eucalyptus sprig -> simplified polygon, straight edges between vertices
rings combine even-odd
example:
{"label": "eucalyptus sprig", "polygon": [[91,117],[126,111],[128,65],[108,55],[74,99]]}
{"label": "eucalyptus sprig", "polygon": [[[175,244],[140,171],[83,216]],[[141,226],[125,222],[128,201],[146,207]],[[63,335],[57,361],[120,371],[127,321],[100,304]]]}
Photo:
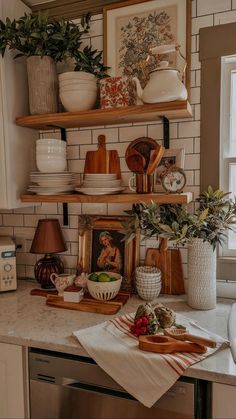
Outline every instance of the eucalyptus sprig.
{"label": "eucalyptus sprig", "polygon": [[209,186],[207,191],[202,193],[197,200],[199,207],[194,214],[189,213],[185,207],[180,205],[174,204],[159,205],[154,202],[148,204],[144,203],[133,204],[132,211],[125,211],[131,216],[130,221],[126,222],[125,226],[126,232],[126,240],[132,239],[138,232],[145,238],[157,237],[160,235],[177,244],[183,245],[189,242],[194,238],[199,238],[210,243],[214,250],[218,242],[221,246],[225,238],[227,230],[236,231],[236,201],[231,199],[227,198],[229,194],[219,190],[213,191],[212,187]]}
{"label": "eucalyptus sprig", "polygon": [[97,49],[93,50],[92,47],[90,47],[86,46],[82,51],[77,51],[75,55],[75,71],[84,71],[95,75],[96,77],[101,78],[108,77],[108,73],[107,75],[105,71],[109,69],[109,67],[104,66],[102,59],[102,51],[98,51]]}

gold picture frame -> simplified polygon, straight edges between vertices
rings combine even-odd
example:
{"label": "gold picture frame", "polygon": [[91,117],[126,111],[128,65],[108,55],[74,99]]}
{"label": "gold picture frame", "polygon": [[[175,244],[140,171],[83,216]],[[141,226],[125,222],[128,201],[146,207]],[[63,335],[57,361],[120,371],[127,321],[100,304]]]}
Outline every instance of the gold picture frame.
{"label": "gold picture frame", "polygon": [[163,188],[161,180],[162,174],[166,173],[167,170],[172,166],[176,166],[182,169],[184,169],[185,154],[185,149],[183,148],[179,148],[181,149],[165,149],[164,155],[163,156],[154,173],[154,192],[161,192],[166,193],[166,192]]}
{"label": "gold picture frame", "polygon": [[[124,216],[116,217],[81,216],[79,224],[82,228],[79,227],[79,241],[78,268],[78,272],[84,272],[89,273],[93,272],[106,271],[119,272],[127,281],[131,283],[132,277],[135,269],[138,265],[139,261],[139,238],[137,237],[129,242],[121,241],[125,231],[123,224],[129,218]],[[113,262],[108,262],[106,257],[106,265],[102,265],[98,266],[99,257],[100,257],[105,248],[104,243],[101,243],[101,238],[109,235],[111,237],[112,241]],[[121,269],[116,269],[115,264],[114,257],[115,251],[118,259],[118,254],[121,260],[119,267]],[[109,264],[113,263],[113,267]]]}
{"label": "gold picture frame", "polygon": [[[186,58],[187,66],[185,77],[185,86],[190,93],[191,47],[191,0],[128,0],[130,1],[112,4],[103,8],[104,26],[104,60],[106,65],[110,67],[108,71],[110,76],[137,76],[144,86],[147,81],[147,77],[144,73],[144,65],[150,48],[153,47],[166,44],[179,44],[181,53]],[[176,66],[180,71],[184,69],[185,65],[184,61],[178,54],[170,53],[167,58],[171,66]],[[156,66],[155,60],[149,62],[148,71],[153,70]]]}

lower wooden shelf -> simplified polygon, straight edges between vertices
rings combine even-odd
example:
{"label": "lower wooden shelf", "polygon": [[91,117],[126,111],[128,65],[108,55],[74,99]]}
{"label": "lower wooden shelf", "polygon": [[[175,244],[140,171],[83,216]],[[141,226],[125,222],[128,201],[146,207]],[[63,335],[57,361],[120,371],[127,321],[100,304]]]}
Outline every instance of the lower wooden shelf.
{"label": "lower wooden shelf", "polygon": [[74,193],[75,194],[48,195],[41,195],[27,194],[21,195],[21,201],[24,202],[34,203],[35,202],[49,202],[72,203],[129,203],[131,204],[140,201],[147,202],[152,200],[160,204],[189,204],[192,200],[192,192],[186,192],[179,194],[146,194],[124,193],[120,194],[108,195],[86,195]]}

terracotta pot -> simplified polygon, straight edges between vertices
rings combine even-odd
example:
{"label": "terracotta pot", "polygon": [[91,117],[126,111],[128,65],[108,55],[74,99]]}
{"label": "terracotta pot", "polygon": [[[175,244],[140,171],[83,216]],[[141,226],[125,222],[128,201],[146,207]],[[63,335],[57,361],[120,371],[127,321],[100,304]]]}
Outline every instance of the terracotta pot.
{"label": "terracotta pot", "polygon": [[28,87],[29,91],[29,105],[31,114],[41,114],[54,113],[58,112],[58,79],[57,75],[55,62],[49,57],[32,56],[27,58]]}
{"label": "terracotta pot", "polygon": [[189,247],[188,252],[188,292],[187,294],[189,306],[196,309],[207,310],[212,309],[216,307],[216,251],[214,251],[211,244],[207,242],[203,242],[203,239],[195,238]]}

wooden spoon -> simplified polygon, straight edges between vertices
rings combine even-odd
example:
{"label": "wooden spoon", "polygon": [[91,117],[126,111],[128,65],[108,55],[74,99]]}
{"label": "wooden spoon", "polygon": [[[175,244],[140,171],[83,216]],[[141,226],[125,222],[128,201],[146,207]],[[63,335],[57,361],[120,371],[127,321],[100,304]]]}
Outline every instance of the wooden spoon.
{"label": "wooden spoon", "polygon": [[144,168],[146,164],[146,160],[145,159],[139,152],[134,149],[130,149],[126,154],[125,159],[126,157],[126,162],[129,169],[130,170],[135,173],[143,174],[144,172]]}
{"label": "wooden spoon", "polygon": [[150,156],[150,158],[146,172],[147,174],[151,174],[154,173],[155,170],[162,158],[164,154],[165,149],[163,146],[159,146],[159,144],[156,149],[151,151]]}
{"label": "wooden spoon", "polygon": [[196,335],[191,334],[184,332],[180,329],[176,328],[168,328],[164,329],[164,335],[171,337],[177,340],[194,342],[195,343],[209,347],[214,348],[216,347],[216,342],[210,339],[201,337]]}

